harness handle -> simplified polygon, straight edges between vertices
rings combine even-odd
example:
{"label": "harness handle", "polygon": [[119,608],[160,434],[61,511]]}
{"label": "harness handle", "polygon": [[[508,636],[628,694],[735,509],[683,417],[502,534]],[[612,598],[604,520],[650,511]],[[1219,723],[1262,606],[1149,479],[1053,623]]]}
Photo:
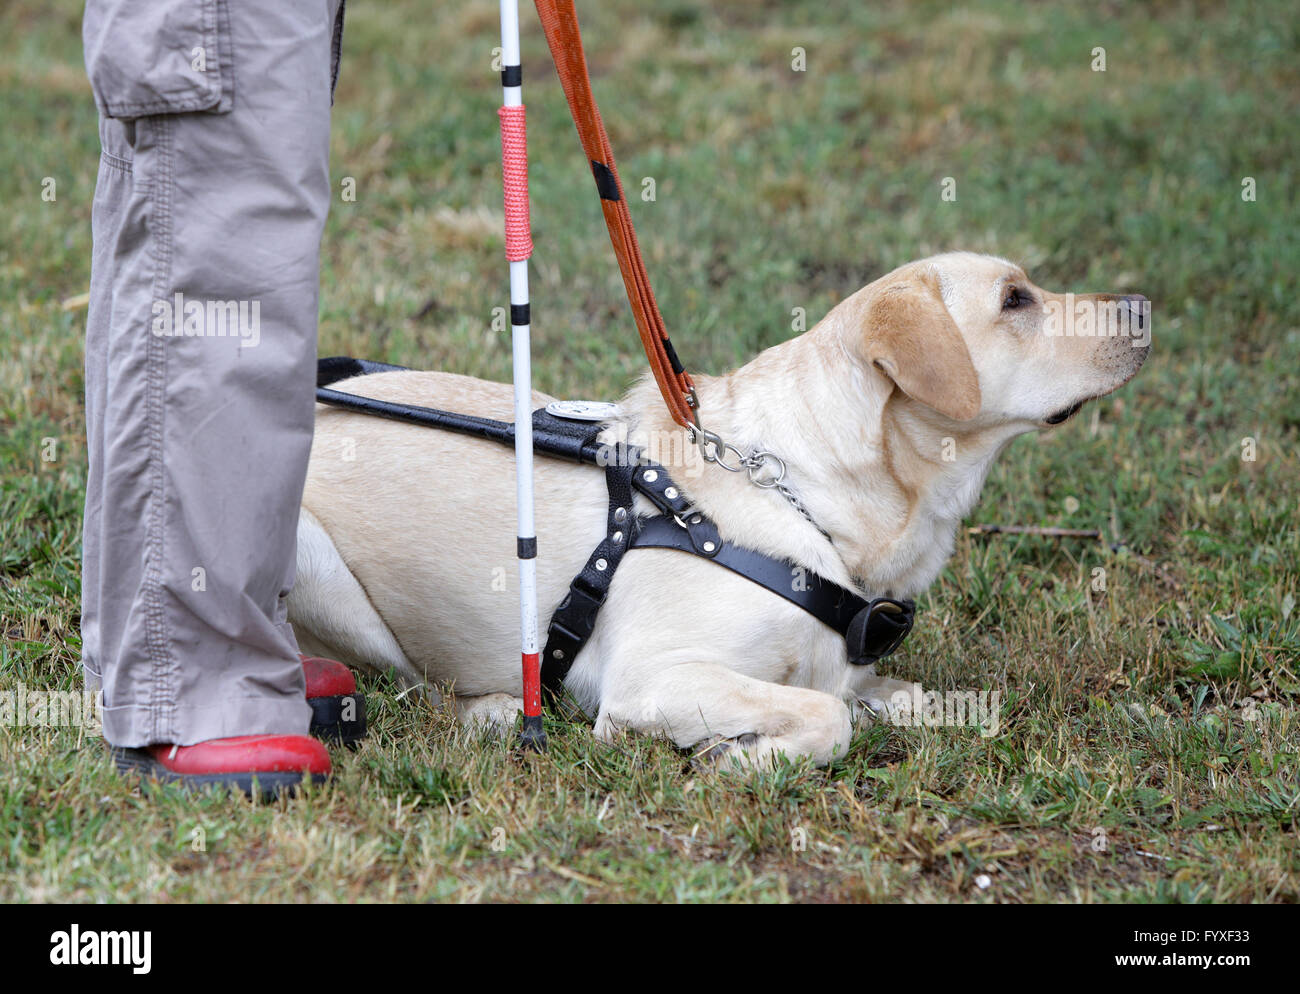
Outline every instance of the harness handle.
{"label": "harness handle", "polygon": [[608,138],[592,90],[573,0],[534,0],[585,155],[590,162],[600,199],[602,210],[632,310],[652,372],[673,420],[685,428],[697,424],[698,400],[692,378],[683,367],[671,343],[644,264]]}

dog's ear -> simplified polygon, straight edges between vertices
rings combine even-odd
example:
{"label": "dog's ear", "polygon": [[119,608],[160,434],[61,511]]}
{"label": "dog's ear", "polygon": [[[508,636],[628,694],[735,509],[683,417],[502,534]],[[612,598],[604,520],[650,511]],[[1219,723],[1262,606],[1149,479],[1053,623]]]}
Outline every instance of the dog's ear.
{"label": "dog's ear", "polygon": [[866,359],[885,374],[909,397],[955,420],[968,421],[977,415],[982,404],[978,377],[964,339],[943,302],[936,277],[925,275],[890,283],[874,293],[868,300],[862,331]]}

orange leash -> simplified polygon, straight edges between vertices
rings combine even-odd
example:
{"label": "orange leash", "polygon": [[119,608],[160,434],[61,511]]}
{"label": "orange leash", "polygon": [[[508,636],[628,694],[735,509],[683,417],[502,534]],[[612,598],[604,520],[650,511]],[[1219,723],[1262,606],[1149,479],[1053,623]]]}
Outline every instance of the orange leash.
{"label": "orange leash", "polygon": [[584,152],[590,162],[601,201],[602,210],[640,336],[654,376],[673,419],[685,428],[697,426],[698,399],[691,376],[685,371],[672,346],[644,264],[607,135],[593,94],[573,0],[534,0]]}

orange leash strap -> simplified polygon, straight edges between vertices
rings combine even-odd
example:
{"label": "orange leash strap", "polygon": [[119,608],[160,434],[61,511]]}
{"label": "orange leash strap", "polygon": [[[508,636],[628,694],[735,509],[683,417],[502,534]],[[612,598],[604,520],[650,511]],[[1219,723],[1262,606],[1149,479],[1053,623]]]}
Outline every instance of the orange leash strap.
{"label": "orange leash strap", "polygon": [[697,422],[694,412],[698,404],[692,379],[685,371],[672,346],[644,264],[607,135],[593,94],[573,0],[534,0],[584,152],[590,162],[601,201],[602,210],[640,336],[653,373],[672,417],[685,428]]}

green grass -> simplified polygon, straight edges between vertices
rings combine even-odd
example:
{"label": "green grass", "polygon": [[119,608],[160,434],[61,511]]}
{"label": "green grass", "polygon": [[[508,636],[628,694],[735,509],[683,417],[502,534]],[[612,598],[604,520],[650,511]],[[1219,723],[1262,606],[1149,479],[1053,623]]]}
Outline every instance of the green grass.
{"label": "green grass", "polygon": [[[1141,291],[1155,302],[1155,351],[1138,379],[1054,434],[1017,442],[994,470],[972,522],[1098,528],[1122,549],[1080,540],[968,536],[924,602],[914,637],[884,671],[940,689],[1002,689],[1003,728],[989,739],[967,730],[864,726],[849,757],[826,771],[791,765],[747,779],[697,774],[669,744],[634,738],[602,747],[581,724],[554,729],[548,755],[528,758],[458,731],[444,714],[368,679],[374,732],[359,752],[337,752],[335,782],[298,800],[267,806],[164,792],[148,799],[115,777],[99,742],[67,729],[0,728],[0,898],[11,900],[449,900],[1294,901],[1300,898],[1300,764],[1297,482],[1300,478],[1300,347],[1296,183],[1300,29],[1287,2],[1057,5],[817,2],[642,5],[621,1],[580,4],[598,94],[629,191],[652,176],[658,199],[632,205],[666,319],[689,366],[715,373],[788,336],[793,307],[815,320],[840,298],[901,262],[945,248],[991,251],[1022,262],[1049,289]],[[508,379],[509,342],[490,330],[491,310],[505,301],[496,125],[494,4],[352,3],[332,138],[334,182],[356,177],[356,203],[335,202],[323,248],[321,350]],[[0,12],[0,177],[0,688],[78,688],[78,537],[84,478],[81,333],[90,259],[89,216],[98,149],[92,102],[80,66],[79,3],[11,3]],[[542,390],[614,397],[642,364],[586,170],[532,12],[524,18],[533,189],[536,376]],[[790,71],[793,47],[807,49],[807,72]],[[1107,71],[1090,71],[1095,46],[1107,48]],[[940,200],[943,178],[956,179],[957,202]],[[40,198],[45,176],[57,179],[57,201]],[[1240,198],[1245,176],[1256,179],[1257,201]]]}

